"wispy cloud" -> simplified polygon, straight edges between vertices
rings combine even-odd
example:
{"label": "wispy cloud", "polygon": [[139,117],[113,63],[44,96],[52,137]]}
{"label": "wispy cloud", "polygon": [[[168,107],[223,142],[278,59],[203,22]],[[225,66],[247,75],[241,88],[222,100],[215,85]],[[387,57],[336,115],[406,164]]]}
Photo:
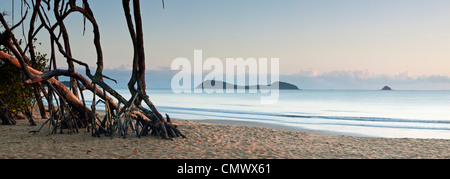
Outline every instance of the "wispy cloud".
{"label": "wispy cloud", "polygon": [[[450,77],[441,75],[413,75],[409,72],[403,72],[392,75],[375,73],[369,70],[345,71],[338,71],[320,72],[314,69],[300,71],[296,74],[284,75],[280,75],[280,80],[294,84],[303,89],[324,89],[347,90],[357,89],[368,90],[376,90],[380,89],[384,86],[389,86],[395,90],[450,90]],[[155,70],[148,70],[146,74],[147,88],[170,88],[172,77],[179,71],[173,71],[165,67],[161,67]],[[118,81],[118,84],[110,84],[113,86],[121,88],[127,88],[127,84],[131,76],[131,66],[124,65],[119,68],[104,69],[104,74]]]}
{"label": "wispy cloud", "polygon": [[124,64],[126,65],[122,65],[118,67],[113,67],[107,66],[103,69],[105,70],[118,71],[132,71],[132,65],[130,64]]}
{"label": "wispy cloud", "polygon": [[298,85],[304,89],[380,89],[384,86],[388,85],[395,89],[404,90],[446,90],[450,89],[450,77],[439,75],[428,75],[415,76],[408,72],[403,72],[395,75],[379,74],[374,73],[368,70],[352,71],[333,71],[320,73],[316,70],[305,70],[296,74],[288,75],[283,75],[279,78]]}

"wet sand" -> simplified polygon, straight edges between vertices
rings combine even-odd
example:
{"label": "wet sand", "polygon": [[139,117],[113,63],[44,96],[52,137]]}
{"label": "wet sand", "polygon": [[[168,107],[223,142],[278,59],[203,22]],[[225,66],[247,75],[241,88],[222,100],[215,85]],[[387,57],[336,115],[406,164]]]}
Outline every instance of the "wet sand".
{"label": "wet sand", "polygon": [[30,131],[39,129],[42,121],[37,126],[31,127],[26,120],[19,120],[16,126],[0,126],[0,159],[84,159],[88,158],[101,159],[238,159],[323,159],[357,158],[359,159],[398,158],[450,158],[450,140],[434,139],[407,139],[360,137],[309,133],[267,128],[263,126],[253,127],[246,126],[241,123],[230,125],[223,121],[219,124],[212,124],[193,121],[177,120],[173,121],[179,124],[179,128],[188,138],[176,138],[172,141],[162,139],[152,136],[146,136],[139,138],[133,136],[127,139],[112,138],[108,137],[95,138],[88,132],[81,131],[77,134],[58,134],[48,135],[48,130],[45,126],[39,133],[27,133]]}

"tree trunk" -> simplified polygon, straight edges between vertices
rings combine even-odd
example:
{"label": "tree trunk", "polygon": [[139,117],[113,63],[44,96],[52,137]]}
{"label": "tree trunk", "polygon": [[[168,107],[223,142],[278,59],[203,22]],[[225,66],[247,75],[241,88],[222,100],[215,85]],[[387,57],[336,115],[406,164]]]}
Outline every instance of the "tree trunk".
{"label": "tree trunk", "polygon": [[[53,78],[51,78],[47,80],[58,92],[65,100],[69,105],[79,112],[81,113],[88,112],[90,115],[93,112],[89,109],[84,107],[81,101],[63,84],[57,80]],[[22,68],[18,60],[10,55],[0,51],[0,59],[13,65],[20,69]],[[39,75],[44,74],[41,72],[36,70],[29,66],[27,66],[28,70],[31,74],[36,76]]]}
{"label": "tree trunk", "polygon": [[[40,98],[39,89],[43,89],[40,83],[45,84],[50,88],[46,97],[49,102],[50,118],[47,122],[53,124],[52,133],[56,132],[56,128],[65,125],[77,128],[75,118],[84,118],[92,123],[93,135],[99,136],[101,130],[111,137],[117,129],[120,136],[126,137],[130,127],[138,136],[149,133],[150,129],[152,134],[168,139],[180,136],[185,137],[170,120],[166,120],[158,111],[146,94],[145,71],[145,57],[143,31],[139,0],[133,0],[134,27],[129,6],[131,0],[122,0],[126,18],[134,48],[133,65],[133,73],[128,85],[133,98],[128,101],[102,80],[109,77],[103,76],[103,54],[100,41],[100,31],[96,20],[87,0],[82,0],[83,7],[79,7],[75,0],[64,1],[55,0],[53,6],[53,12],[56,18],[56,23],[52,25],[48,15],[41,3],[45,3],[49,12],[51,8],[50,2],[39,0],[33,2],[33,11],[28,36],[29,42],[27,46],[32,59],[35,59],[32,40],[41,28],[45,28],[50,36],[51,60],[53,67],[51,71],[44,73],[31,67],[29,62],[1,14],[0,19],[5,31],[0,34],[0,44],[4,45],[14,54],[15,58],[8,54],[0,51],[0,59],[21,69],[29,79],[24,84],[35,84],[35,96]],[[97,55],[97,68],[93,76],[87,64],[72,57],[68,33],[63,22],[66,17],[73,12],[81,13],[93,26],[94,44]],[[80,90],[87,89],[94,93],[93,106],[89,109],[76,93]],[[55,43],[58,47],[59,52],[66,58],[69,65],[69,70],[56,69]],[[100,97],[105,104],[106,114],[103,120],[98,119],[95,112],[95,104],[101,101],[95,100],[96,96]],[[56,79],[62,75],[71,77],[71,87],[72,91]],[[74,62],[86,68],[86,75],[90,80],[75,72]],[[53,95],[58,95],[60,103],[53,107]],[[35,31],[34,26],[38,16],[41,24]],[[148,105],[149,109],[142,107],[142,100]],[[115,102],[107,93],[116,98],[120,103]],[[55,35],[55,29],[59,27],[59,35]],[[61,35],[64,42],[64,46],[59,42]],[[14,25],[12,29],[18,26],[26,18],[24,17],[18,25]],[[83,87],[77,86],[77,82],[83,83]],[[95,87],[99,85],[102,89]],[[124,107],[119,106],[124,103]]]}
{"label": "tree trunk", "polygon": [[39,90],[40,86],[39,84],[35,84],[33,87],[34,97],[35,95],[36,100],[40,113],[42,119],[47,119],[48,117],[47,113],[46,113],[45,109],[40,92]]}
{"label": "tree trunk", "polygon": [[[164,138],[170,139],[172,137],[176,137],[180,136],[185,137],[181,132],[174,127],[171,122],[166,121],[166,120],[159,112],[151,101],[146,93],[145,70],[146,69],[145,62],[145,54],[144,45],[143,30],[141,14],[140,9],[140,0],[133,0],[134,27],[130,10],[130,0],[122,0],[123,8],[134,50],[133,61],[133,67],[132,76],[128,84],[128,87],[132,96],[137,96],[137,100],[135,101],[135,105],[141,107],[141,110],[147,111],[142,106],[142,99],[151,110],[146,112],[152,116],[152,122],[149,126],[152,130],[152,134],[160,136]],[[137,83],[137,89],[134,87]]]}
{"label": "tree trunk", "polygon": [[15,121],[11,119],[5,114],[1,108],[0,109],[0,117],[2,120],[1,126],[2,125],[14,125],[15,123]]}

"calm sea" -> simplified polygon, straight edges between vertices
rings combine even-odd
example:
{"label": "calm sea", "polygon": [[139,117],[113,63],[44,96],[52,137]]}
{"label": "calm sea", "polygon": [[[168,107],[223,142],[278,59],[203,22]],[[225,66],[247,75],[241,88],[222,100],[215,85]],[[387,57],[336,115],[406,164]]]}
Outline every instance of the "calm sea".
{"label": "calm sea", "polygon": [[[336,90],[305,90],[297,91],[281,90],[278,103],[269,105],[260,104],[260,97],[267,94],[175,94],[169,89],[166,90],[149,90],[147,94],[162,114],[167,113],[173,118],[188,120],[216,120],[256,122],[271,125],[285,126],[305,131],[358,136],[395,138],[429,138],[450,139],[450,91],[398,91]],[[127,89],[117,90],[128,99],[131,97]],[[92,96],[86,93],[86,97],[91,100]]]}

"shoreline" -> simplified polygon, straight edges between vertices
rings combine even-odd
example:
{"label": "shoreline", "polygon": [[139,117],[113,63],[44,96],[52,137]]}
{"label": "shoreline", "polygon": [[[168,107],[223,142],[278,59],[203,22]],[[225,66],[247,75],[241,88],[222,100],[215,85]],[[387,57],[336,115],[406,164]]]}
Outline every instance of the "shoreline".
{"label": "shoreline", "polygon": [[176,138],[171,141],[152,136],[144,136],[140,138],[134,136],[126,139],[112,138],[103,136],[99,138],[92,137],[90,133],[82,130],[77,134],[58,134],[48,135],[48,130],[46,126],[38,133],[27,133],[32,130],[38,130],[45,120],[40,119],[37,126],[30,126],[26,120],[17,120],[18,124],[14,126],[0,126],[0,159],[383,159],[387,158],[404,159],[426,158],[430,159],[450,159],[450,140],[442,139],[384,138],[321,134],[310,132],[290,131],[282,126],[269,128],[264,124],[250,124],[246,122],[235,122],[215,121],[217,124],[205,123],[209,121],[190,121],[173,119],[173,122],[177,123],[182,133],[186,135],[188,139]]}
{"label": "shoreline", "polygon": [[212,120],[207,119],[203,120],[193,120],[195,121],[218,125],[242,126],[251,127],[263,128],[279,130],[287,131],[292,132],[299,132],[316,134],[333,135],[340,135],[344,136],[361,137],[378,138],[382,138],[384,137],[380,137],[365,135],[353,133],[339,132],[334,132],[322,130],[316,130],[308,129],[300,127],[294,127],[275,123],[269,124],[271,123],[267,123],[254,121],[224,120]]}

